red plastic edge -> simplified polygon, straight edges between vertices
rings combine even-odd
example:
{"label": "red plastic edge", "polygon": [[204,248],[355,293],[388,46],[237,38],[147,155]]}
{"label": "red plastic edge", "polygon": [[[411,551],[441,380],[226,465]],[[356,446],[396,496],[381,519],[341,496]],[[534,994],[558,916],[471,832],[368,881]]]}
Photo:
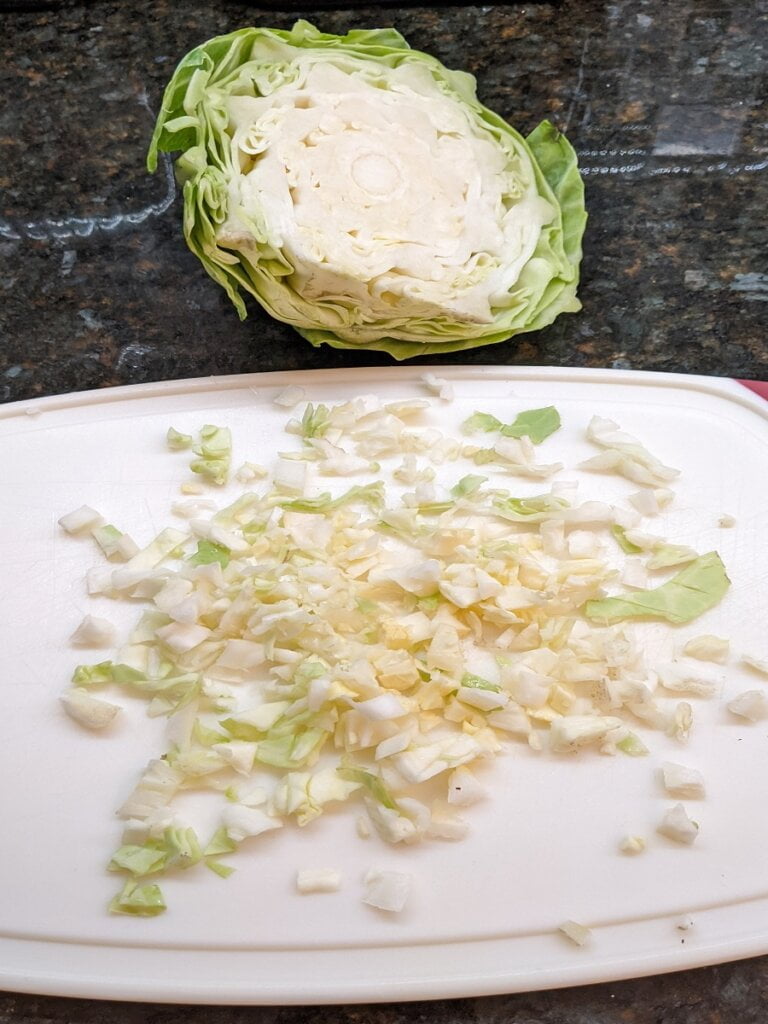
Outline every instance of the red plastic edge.
{"label": "red plastic edge", "polygon": [[768,382],[747,380],[743,379],[737,379],[737,382],[767,400],[768,400]]}

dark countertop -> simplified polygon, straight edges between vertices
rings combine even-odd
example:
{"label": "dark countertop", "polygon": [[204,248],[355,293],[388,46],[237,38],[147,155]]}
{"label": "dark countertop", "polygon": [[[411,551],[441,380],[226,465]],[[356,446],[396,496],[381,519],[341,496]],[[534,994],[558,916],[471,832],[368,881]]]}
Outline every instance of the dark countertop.
{"label": "dark countertop", "polygon": [[[185,247],[179,228],[179,204],[167,175],[147,176],[143,159],[163,87],[177,59],[200,40],[252,22],[286,27],[300,14],[335,32],[357,25],[395,24],[414,45],[478,76],[480,98],[527,132],[545,115],[566,131],[581,155],[590,213],[581,291],[584,309],[541,332],[432,362],[562,365],[649,369],[768,379],[765,315],[768,302],[766,90],[768,7],[765,1],[570,0],[566,2],[453,7],[361,7],[359,12],[270,10],[231,0],[65,3],[43,10],[0,13],[0,401],[152,380],[264,370],[392,364],[385,354],[316,349],[254,307],[244,324]],[[318,1019],[348,1024],[412,1022],[625,1022],[629,1024],[763,1021],[768,1000],[768,958],[649,979],[556,992],[447,1002],[316,1009],[193,1009],[0,995],[0,1024],[234,1022],[255,1020],[289,1024]]]}

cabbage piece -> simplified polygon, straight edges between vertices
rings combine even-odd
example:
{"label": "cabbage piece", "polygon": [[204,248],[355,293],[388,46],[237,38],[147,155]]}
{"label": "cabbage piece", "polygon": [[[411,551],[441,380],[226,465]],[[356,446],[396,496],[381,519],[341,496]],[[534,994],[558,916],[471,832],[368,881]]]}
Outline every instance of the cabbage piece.
{"label": "cabbage piece", "polygon": [[378,481],[362,486],[354,486],[334,499],[328,491],[316,496],[282,500],[278,503],[285,510],[308,513],[329,513],[347,504],[358,503],[369,505],[373,508],[379,508],[383,504],[385,495],[383,482]]}
{"label": "cabbage piece", "polygon": [[678,803],[667,811],[657,829],[658,833],[682,845],[692,845],[699,833],[699,824],[691,819],[686,812],[682,804]]}
{"label": "cabbage piece", "polygon": [[167,807],[183,782],[183,774],[163,759],[151,760],[134,790],[118,811],[118,817],[128,820],[145,820],[161,808]]}
{"label": "cabbage piece", "polygon": [[662,767],[662,772],[664,788],[671,794],[683,798],[703,798],[705,794],[704,778],[700,772],[691,768],[670,762],[663,762]]}
{"label": "cabbage piece", "polygon": [[212,483],[221,486],[227,482],[230,470],[232,446],[231,435],[229,428],[212,425],[205,425],[200,429],[200,441],[194,448],[194,452],[198,457],[190,463],[190,469]]}
{"label": "cabbage piece", "polygon": [[490,414],[477,412],[464,421],[462,428],[467,433],[478,431],[490,432],[496,431],[505,436],[519,438],[526,436],[535,444],[541,443],[561,426],[560,413],[552,406],[542,408],[527,410],[518,414],[513,422],[506,425]]}
{"label": "cabbage piece", "polygon": [[136,877],[140,877],[166,870],[170,867],[188,868],[198,864],[202,858],[202,852],[196,834],[192,828],[170,827],[165,829],[161,839],[149,839],[142,845],[126,844],[119,848],[113,855],[107,868],[112,871],[126,871]]}
{"label": "cabbage piece", "polygon": [[117,635],[115,625],[108,620],[101,617],[86,615],[70,638],[71,643],[78,646],[99,648],[113,646]]}
{"label": "cabbage piece", "polygon": [[590,619],[605,623],[613,623],[632,618],[661,618],[673,623],[685,623],[694,619],[718,603],[728,590],[730,583],[719,555],[714,551],[697,558],[671,579],[657,588],[635,592],[616,597],[588,601],[585,607],[585,614]]}
{"label": "cabbage piece", "polygon": [[341,884],[341,873],[337,870],[325,868],[300,869],[296,876],[296,888],[301,894],[316,893],[324,893],[337,891]]}
{"label": "cabbage piece", "polygon": [[619,850],[623,853],[630,855],[636,855],[645,851],[646,847],[646,842],[643,837],[635,835],[626,835],[621,841],[619,845]]}
{"label": "cabbage piece", "polygon": [[552,752],[571,753],[584,746],[594,744],[603,741],[611,730],[618,728],[622,724],[620,719],[610,716],[573,715],[559,718],[552,722],[550,728],[550,738]]}
{"label": "cabbage piece", "polygon": [[556,408],[551,406],[524,411],[518,415],[512,423],[502,426],[500,430],[503,436],[516,437],[528,436],[535,445],[540,443],[560,428],[561,424],[560,416]]}
{"label": "cabbage piece", "polygon": [[96,525],[91,531],[92,536],[102,550],[106,557],[117,560],[127,560],[134,556],[139,550],[135,542],[128,536],[111,524]]}
{"label": "cabbage piece", "polygon": [[223,545],[210,540],[203,539],[198,541],[197,550],[189,559],[190,564],[197,565],[205,565],[214,563],[218,563],[222,568],[226,568],[229,563],[231,553],[229,548]]}
{"label": "cabbage piece", "polygon": [[412,876],[406,873],[373,869],[369,869],[364,878],[365,889],[363,898],[364,902],[376,908],[389,912],[401,912],[405,906],[410,892]]}
{"label": "cabbage piece", "polygon": [[614,421],[594,415],[586,431],[589,440],[606,450],[602,456],[597,456],[581,464],[581,468],[607,472],[615,471],[638,483],[661,487],[679,475],[679,470],[666,466],[646,449],[636,438],[622,431]]}
{"label": "cabbage piece", "polygon": [[705,697],[712,697],[717,689],[717,684],[712,680],[694,675],[685,664],[678,663],[660,664],[655,669],[660,685],[671,692],[691,694],[696,696]]}
{"label": "cabbage piece", "polygon": [[166,436],[167,447],[173,451],[178,451],[188,449],[192,447],[194,443],[192,435],[186,434],[177,430],[173,427],[169,427]]}
{"label": "cabbage piece", "polygon": [[647,747],[637,735],[630,732],[622,739],[616,743],[616,747],[628,756],[646,756],[649,752]]}
{"label": "cabbage piece", "polygon": [[761,674],[768,675],[768,658],[760,658],[750,654],[744,653],[741,658],[741,662]]}
{"label": "cabbage piece", "polygon": [[639,546],[633,543],[626,535],[626,529],[616,524],[611,527],[611,532],[623,552],[627,554],[635,554],[640,553],[643,549]]}
{"label": "cabbage piece", "polygon": [[583,188],[572,147],[548,121],[526,138],[478,102],[472,76],[446,68],[430,55],[413,50],[395,29],[353,30],[343,37],[323,33],[301,20],[290,31],[251,27],[205,42],[182,59],[166,90],[148,157],[148,169],[155,170],[159,152],[182,151],[175,168],[184,191],[184,231],[187,244],[245,317],[244,292],[255,297],[271,315],[292,325],[314,345],[379,348],[398,358],[475,347],[546,326],[560,313],[579,310],[576,289],[585,221]]}
{"label": "cabbage piece", "polygon": [[63,516],[58,520],[58,524],[69,534],[78,534],[95,527],[104,523],[104,519],[99,512],[86,505],[84,505]]}
{"label": "cabbage piece", "polygon": [[[230,804],[222,811],[222,823],[227,837],[234,842],[240,842],[249,837],[255,837],[265,832],[283,827],[283,821],[266,813],[258,808],[250,807],[240,804]],[[210,845],[206,849],[206,853],[226,852]]]}
{"label": "cabbage piece", "polygon": [[293,385],[289,385],[277,394],[273,399],[273,404],[286,408],[292,408],[304,400],[306,393],[304,387]]}
{"label": "cabbage piece", "polygon": [[734,715],[756,722],[768,718],[768,696],[761,690],[750,690],[742,693],[727,703],[728,710]]}
{"label": "cabbage piece", "polygon": [[389,810],[398,811],[398,806],[382,779],[378,776],[364,769],[353,766],[344,766],[337,769],[337,773],[342,779],[365,787],[373,799]]}
{"label": "cabbage piece", "polygon": [[657,570],[690,563],[698,557],[697,552],[688,546],[683,545],[661,544],[655,548],[647,563],[648,570]]}
{"label": "cabbage piece", "polygon": [[422,375],[421,380],[425,387],[432,393],[437,395],[443,402],[451,402],[454,398],[454,390],[452,386],[446,379],[438,377],[431,373],[426,373]]}
{"label": "cabbage piece", "polygon": [[65,710],[70,717],[87,728],[94,730],[102,729],[109,725],[120,711],[120,707],[111,703],[92,696],[85,690],[78,688],[72,688],[60,698]]}
{"label": "cabbage piece", "polygon": [[145,884],[141,885],[134,881],[129,880],[118,895],[113,898],[109,905],[110,913],[134,916],[154,917],[166,911],[166,905],[160,889],[156,884]]}
{"label": "cabbage piece", "polygon": [[593,934],[589,928],[573,920],[567,920],[557,929],[572,942],[579,946],[585,946]]}
{"label": "cabbage piece", "polygon": [[730,644],[728,639],[709,634],[704,634],[687,640],[682,652],[689,657],[699,660],[723,663],[727,660],[730,650]]}
{"label": "cabbage piece", "polygon": [[294,772],[288,772],[278,784],[272,796],[271,805],[273,813],[284,815],[294,814],[300,827],[305,825],[323,813],[323,808],[326,803],[345,800],[360,787],[360,781],[350,778],[344,779],[340,773],[332,768],[326,768],[314,774]]}

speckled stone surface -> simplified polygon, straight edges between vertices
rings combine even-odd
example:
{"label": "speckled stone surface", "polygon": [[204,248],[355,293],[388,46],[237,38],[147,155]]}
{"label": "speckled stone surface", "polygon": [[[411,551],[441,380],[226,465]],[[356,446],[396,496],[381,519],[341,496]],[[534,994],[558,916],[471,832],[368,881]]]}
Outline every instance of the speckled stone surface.
{"label": "speckled stone surface", "polygon": [[[766,210],[768,203],[767,84],[768,4],[763,0],[729,3],[712,0],[628,0],[443,7],[361,6],[357,12],[269,9],[230,0],[170,0],[75,3],[65,1],[47,9],[0,14],[0,401],[152,380],[263,370],[391,364],[387,355],[314,348],[252,305],[249,319],[241,324],[226,298],[186,250],[179,228],[180,206],[168,174],[146,175],[144,157],[161,91],[177,59],[204,38],[253,22],[285,27],[301,14],[330,31],[392,22],[417,46],[477,75],[480,97],[525,132],[546,115],[566,131],[581,155],[590,214],[581,295],[585,309],[536,334],[438,361],[638,368],[768,379]],[[768,958],[649,979],[546,993],[445,1002],[326,1008],[193,1009],[0,995],[0,1024],[191,1024],[256,1021],[283,1024],[321,1020],[343,1024],[502,1024],[614,1024],[746,1024],[768,1020]]]}

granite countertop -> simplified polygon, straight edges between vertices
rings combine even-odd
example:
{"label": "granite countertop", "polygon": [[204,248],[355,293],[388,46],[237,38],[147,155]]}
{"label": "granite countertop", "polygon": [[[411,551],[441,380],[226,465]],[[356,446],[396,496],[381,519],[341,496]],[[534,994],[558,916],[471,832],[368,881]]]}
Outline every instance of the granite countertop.
{"label": "granite countertop", "polygon": [[[179,57],[201,40],[251,22],[286,27],[301,15],[336,33],[357,25],[395,24],[414,45],[477,75],[480,98],[526,132],[547,116],[568,134],[581,156],[590,214],[581,289],[584,310],[532,335],[438,360],[453,363],[636,368],[768,379],[765,315],[768,298],[765,216],[768,200],[768,146],[765,142],[768,20],[766,1],[567,0],[557,3],[433,7],[365,6],[357,11],[267,9],[231,0],[124,0],[63,3],[0,5],[0,401],[162,379],[267,370],[392,364],[388,355],[316,349],[254,307],[244,323],[184,246],[179,227],[180,207],[170,174],[146,175],[144,156],[164,84]],[[634,1024],[763,1020],[768,996],[768,957],[656,978],[547,993],[443,1002],[318,1009],[187,1009],[0,994],[0,1024],[270,1021],[286,1024],[318,1019],[359,1024],[407,1022],[624,1022]]]}

